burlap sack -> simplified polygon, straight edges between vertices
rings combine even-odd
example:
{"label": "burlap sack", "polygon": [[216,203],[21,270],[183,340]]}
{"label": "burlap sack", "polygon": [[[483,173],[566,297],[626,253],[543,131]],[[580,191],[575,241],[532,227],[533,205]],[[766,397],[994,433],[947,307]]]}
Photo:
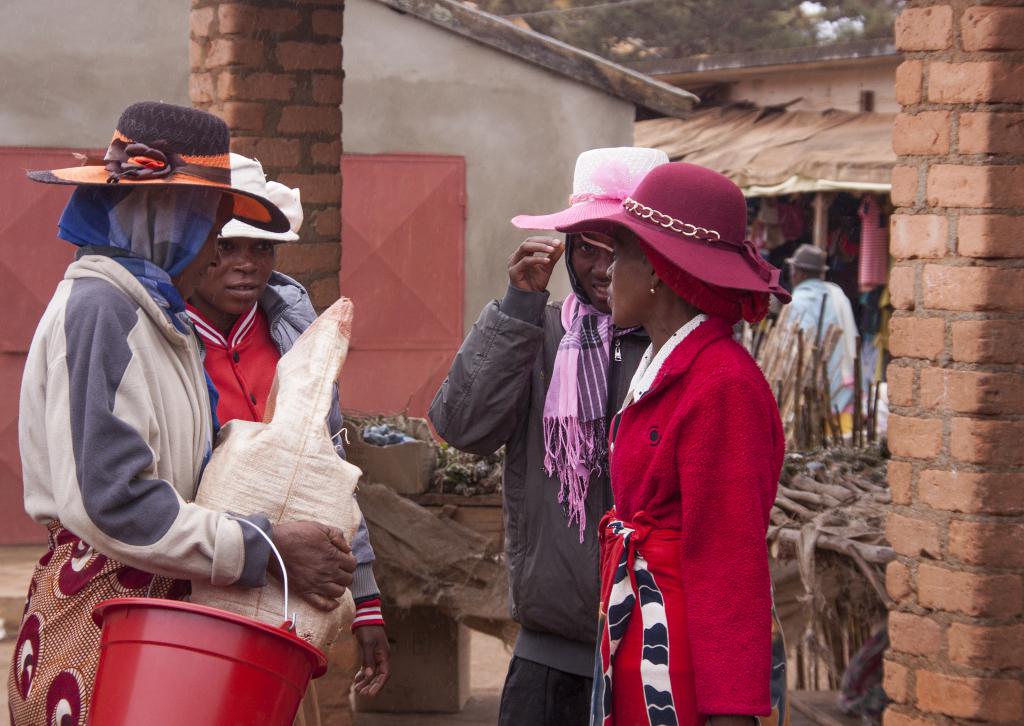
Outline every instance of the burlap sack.
{"label": "burlap sack", "polygon": [[[347,353],[352,321],[352,304],[343,298],[321,315],[278,362],[274,386],[264,423],[235,420],[225,425],[203,476],[196,502],[214,510],[243,514],[265,512],[272,523],[300,520],[314,520],[340,528],[351,543],[361,517],[354,495],[361,471],[338,456],[327,426],[334,386]],[[276,626],[284,622],[282,585],[272,577],[266,587],[258,589],[219,587],[194,580],[192,601],[248,616]],[[300,597],[290,593],[289,609],[296,613],[296,634],[326,652],[342,627],[350,623],[355,608],[349,593],[344,594],[341,606],[328,614],[316,608]]]}

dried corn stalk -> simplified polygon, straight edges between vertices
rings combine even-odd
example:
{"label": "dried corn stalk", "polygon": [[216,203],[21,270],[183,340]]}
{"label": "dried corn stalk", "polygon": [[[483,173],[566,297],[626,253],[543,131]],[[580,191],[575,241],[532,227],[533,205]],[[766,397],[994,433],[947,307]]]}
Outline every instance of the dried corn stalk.
{"label": "dried corn stalk", "polygon": [[[741,340],[760,366],[776,397],[784,427],[788,448],[807,451],[830,446],[852,445],[862,447],[873,445],[877,439],[877,419],[879,387],[873,384],[865,391],[861,391],[861,375],[855,375],[854,401],[863,403],[854,407],[851,431],[844,438],[840,421],[840,412],[831,407],[830,377],[826,366],[842,338],[842,331],[834,326],[805,331],[791,315],[789,308],[784,308],[776,321],[764,320],[755,327],[745,326]],[[860,344],[858,339],[855,371],[861,371]],[[818,319],[823,320],[823,310]]]}

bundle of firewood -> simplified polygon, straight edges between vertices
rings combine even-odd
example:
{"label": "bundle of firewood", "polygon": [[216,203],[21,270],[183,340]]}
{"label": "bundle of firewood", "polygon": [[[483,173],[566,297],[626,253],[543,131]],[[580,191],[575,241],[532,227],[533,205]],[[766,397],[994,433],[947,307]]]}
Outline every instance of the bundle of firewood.
{"label": "bundle of firewood", "polygon": [[883,451],[876,447],[831,447],[811,452],[787,454],[767,538],[776,570],[776,600],[787,635],[794,686],[809,689],[835,689],[852,655],[882,624],[890,601],[884,582],[884,566],[896,556],[885,537],[885,518],[892,498],[885,479],[887,462]]}
{"label": "bundle of firewood", "polygon": [[885,537],[884,524],[892,497],[885,478],[887,461],[879,449],[832,448],[811,454],[791,453],[787,455],[775,504],[772,510],[768,539],[776,556],[799,556],[804,546],[811,545],[847,556],[872,585],[883,603],[889,603],[882,568],[896,556]]}

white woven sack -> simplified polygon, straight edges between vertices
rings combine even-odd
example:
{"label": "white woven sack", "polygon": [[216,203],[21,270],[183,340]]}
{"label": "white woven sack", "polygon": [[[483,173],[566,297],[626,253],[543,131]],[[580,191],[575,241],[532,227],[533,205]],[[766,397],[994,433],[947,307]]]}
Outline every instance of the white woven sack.
{"label": "white woven sack", "polygon": [[[311,519],[340,529],[351,544],[361,516],[354,496],[361,469],[339,458],[327,426],[335,383],[347,353],[352,323],[352,303],[344,297],[321,315],[278,362],[274,385],[265,417],[269,423],[234,420],[224,426],[200,485],[196,502],[214,510],[246,514],[264,511],[272,523]],[[192,601],[237,613],[277,626],[284,621],[282,584],[270,577],[267,586],[258,589],[216,586],[194,580]],[[338,608],[328,614],[290,592],[289,609],[296,613],[296,634],[326,652],[342,627],[351,623],[355,605],[347,591]]]}

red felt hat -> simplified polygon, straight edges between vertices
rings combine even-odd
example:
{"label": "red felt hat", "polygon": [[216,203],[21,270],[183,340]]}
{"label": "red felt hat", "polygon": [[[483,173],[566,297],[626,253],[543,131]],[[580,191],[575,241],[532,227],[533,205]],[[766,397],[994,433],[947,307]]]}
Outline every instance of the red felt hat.
{"label": "red felt hat", "polygon": [[707,168],[682,162],[674,162],[653,168],[618,210],[600,217],[557,228],[562,233],[597,232],[613,236],[616,228],[624,227],[635,234],[650,249],[674,267],[710,285],[732,290],[775,295],[783,304],[791,301],[790,293],[779,284],[780,271],[768,263],[759,255],[751,242],[745,240],[746,224],[746,203],[740,188],[726,177]]}

